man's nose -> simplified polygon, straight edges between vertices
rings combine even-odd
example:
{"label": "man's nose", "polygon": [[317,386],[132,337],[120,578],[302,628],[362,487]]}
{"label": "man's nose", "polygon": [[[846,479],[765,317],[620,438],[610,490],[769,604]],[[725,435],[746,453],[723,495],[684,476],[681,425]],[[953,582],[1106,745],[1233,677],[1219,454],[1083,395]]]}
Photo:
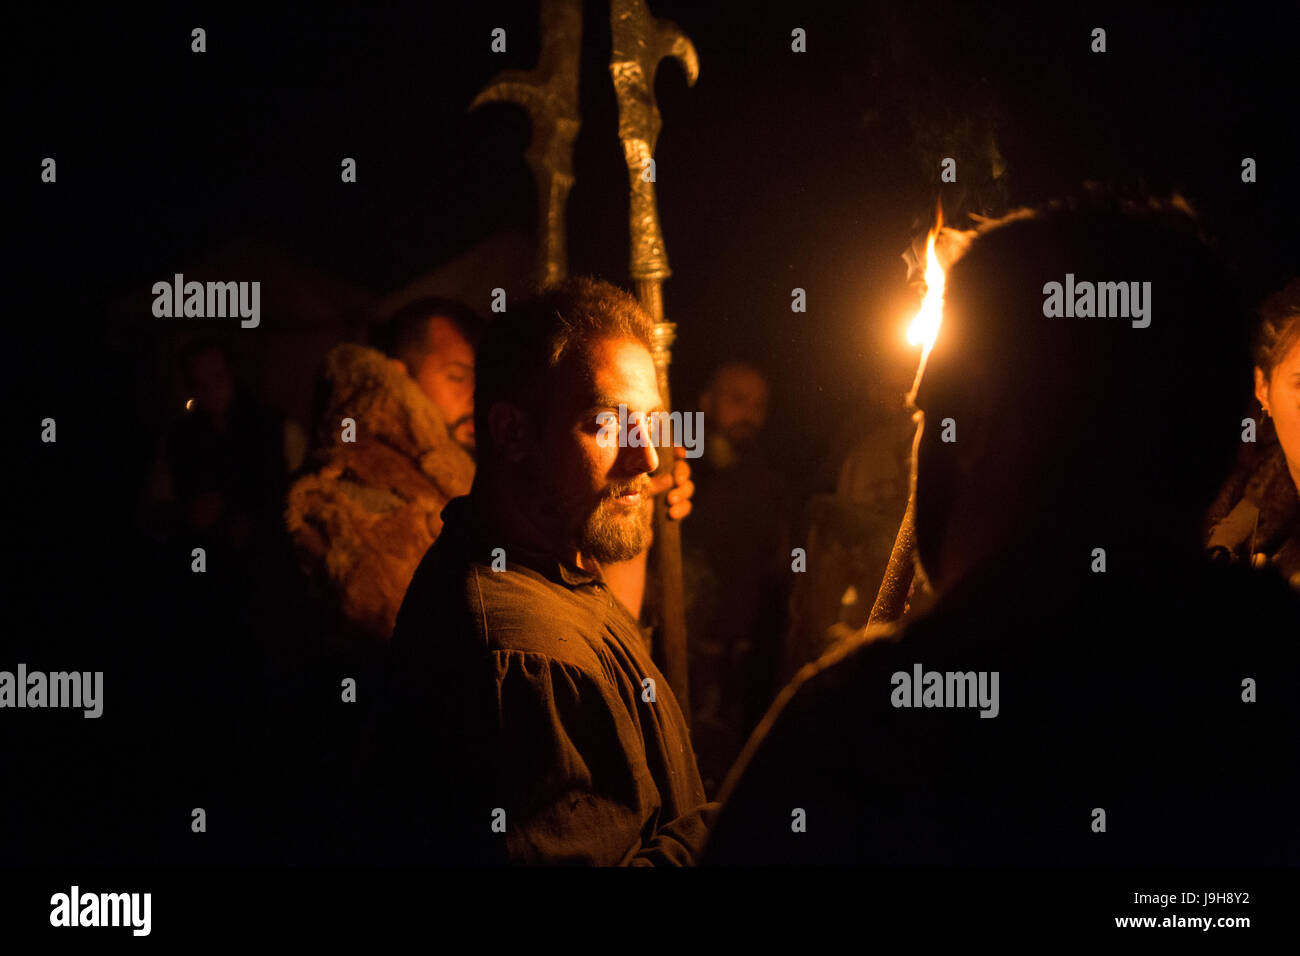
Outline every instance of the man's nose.
{"label": "man's nose", "polygon": [[[659,460],[657,451],[652,441],[653,435],[648,422],[643,420],[633,427],[636,429],[635,441],[629,440],[624,451],[625,458],[624,465],[629,473],[636,475],[654,472],[658,466]],[[632,438],[632,428],[629,428],[629,438]]]}

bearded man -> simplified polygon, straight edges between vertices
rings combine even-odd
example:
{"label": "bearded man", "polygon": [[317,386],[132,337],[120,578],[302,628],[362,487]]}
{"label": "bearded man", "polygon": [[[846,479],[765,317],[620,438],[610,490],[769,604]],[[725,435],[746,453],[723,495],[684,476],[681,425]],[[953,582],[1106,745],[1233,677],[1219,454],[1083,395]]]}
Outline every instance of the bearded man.
{"label": "bearded man", "polygon": [[606,283],[574,278],[511,310],[490,324],[478,352],[474,412],[479,464],[471,491],[444,508],[442,532],[417,569],[396,621],[383,741],[399,779],[387,788],[399,847],[433,864],[508,863],[619,865],[691,865],[705,836],[707,806],[685,720],[671,690],[649,656],[636,621],[604,580],[603,566],[633,558],[649,545],[657,449],[629,430],[610,442],[604,413],[624,410],[632,428],[647,428],[662,405],[650,349],[652,322],[633,297]]}

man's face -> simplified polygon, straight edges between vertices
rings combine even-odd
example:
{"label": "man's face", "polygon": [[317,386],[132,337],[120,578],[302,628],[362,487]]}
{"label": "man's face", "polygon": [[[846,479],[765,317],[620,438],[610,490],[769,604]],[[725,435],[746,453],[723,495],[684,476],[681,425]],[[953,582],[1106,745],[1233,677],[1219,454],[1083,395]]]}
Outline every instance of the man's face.
{"label": "man's face", "polygon": [[767,385],[762,376],[751,368],[730,366],[720,370],[706,398],[706,410],[711,428],[725,437],[736,451],[745,450],[754,443],[766,420],[767,406]]}
{"label": "man's face", "polygon": [[435,316],[428,323],[429,350],[415,376],[416,381],[426,396],[438,407],[454,440],[471,450],[476,443],[473,416],[474,370],[474,353],[472,347],[453,322],[441,316]]}
{"label": "man's face", "polygon": [[[544,427],[539,462],[546,508],[559,525],[559,532],[583,554],[604,563],[629,560],[650,544],[653,500],[649,492],[649,475],[658,465],[657,451],[649,443],[649,415],[662,409],[653,362],[648,348],[633,338],[601,338],[563,362]],[[632,443],[602,441],[602,411],[618,415],[620,405],[626,406],[629,436],[641,426],[643,447],[631,447]]]}

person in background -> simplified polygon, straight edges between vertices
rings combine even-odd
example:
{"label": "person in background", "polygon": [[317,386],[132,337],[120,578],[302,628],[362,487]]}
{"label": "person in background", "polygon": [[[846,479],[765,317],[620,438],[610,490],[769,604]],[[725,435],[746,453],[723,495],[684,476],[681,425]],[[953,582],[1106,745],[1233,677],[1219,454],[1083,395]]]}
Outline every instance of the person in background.
{"label": "person in background", "polygon": [[1256,441],[1244,443],[1239,461],[1209,513],[1210,529],[1207,544],[1212,556],[1248,563],[1277,572],[1295,588],[1300,589],[1300,430],[1300,279],[1294,279],[1267,299],[1261,307],[1254,343],[1254,393],[1263,418],[1257,422]]}
{"label": "person in background", "polygon": [[[227,340],[202,335],[183,348],[181,362],[187,397],[185,412],[168,427],[157,454],[148,494],[154,525],[153,565],[140,574],[149,587],[134,612],[141,618],[141,630],[157,642],[142,650],[169,679],[157,699],[150,693],[147,722],[159,752],[177,753],[145,788],[165,801],[184,800],[183,794],[202,792],[208,808],[228,808],[231,814],[287,790],[279,778],[284,754],[258,746],[270,729],[282,726],[282,702],[292,695],[286,679],[303,666],[296,640],[303,607],[290,541],[281,516],[291,469],[302,459],[306,439],[296,423],[260,402],[249,388],[241,385]],[[279,833],[267,833],[250,817],[231,827],[230,837],[208,850],[214,858],[245,859],[274,851]],[[155,713],[174,715],[166,721],[155,720]]]}
{"label": "person in background", "polygon": [[326,357],[317,395],[318,414],[307,464],[289,491],[285,518],[331,643],[338,647],[383,645],[391,634],[399,605],[418,562],[441,530],[441,509],[453,498],[468,491],[474,473],[472,408],[474,345],[482,323],[472,311],[447,299],[422,299],[401,309],[380,329],[377,338],[382,350],[354,344],[339,344]]}
{"label": "person in background", "polygon": [[188,395],[185,412],[168,427],[154,460],[146,496],[156,529],[164,537],[242,555],[250,554],[280,532],[280,509],[290,473],[302,462],[306,438],[298,424],[260,403],[252,392],[238,383],[231,349],[224,339],[202,335],[186,345],[181,354],[183,381]]}
{"label": "person in background", "polygon": [[769,392],[766,376],[749,362],[729,361],[716,368],[698,402],[703,416],[704,455],[697,461],[694,477],[699,516],[683,528],[693,726],[707,789],[714,793],[746,737],[771,701],[787,612],[791,562],[785,484],[778,472],[768,463],[760,439],[768,418]]}

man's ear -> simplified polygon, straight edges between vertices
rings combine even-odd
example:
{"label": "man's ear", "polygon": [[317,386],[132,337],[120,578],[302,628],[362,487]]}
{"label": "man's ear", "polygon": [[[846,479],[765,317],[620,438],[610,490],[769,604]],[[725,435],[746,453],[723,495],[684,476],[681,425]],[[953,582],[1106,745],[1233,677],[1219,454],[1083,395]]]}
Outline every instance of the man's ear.
{"label": "man's ear", "polygon": [[518,463],[526,457],[530,439],[530,423],[524,412],[512,403],[502,401],[492,403],[488,413],[488,425],[493,446],[500,451],[501,457],[507,462]]}
{"label": "man's ear", "polygon": [[1263,408],[1267,411],[1268,407],[1268,383],[1263,371],[1259,366],[1254,367],[1254,392],[1257,399]]}
{"label": "man's ear", "polygon": [[390,357],[389,361],[397,370],[397,371],[403,375],[407,375],[407,368],[405,363],[400,359]]}

